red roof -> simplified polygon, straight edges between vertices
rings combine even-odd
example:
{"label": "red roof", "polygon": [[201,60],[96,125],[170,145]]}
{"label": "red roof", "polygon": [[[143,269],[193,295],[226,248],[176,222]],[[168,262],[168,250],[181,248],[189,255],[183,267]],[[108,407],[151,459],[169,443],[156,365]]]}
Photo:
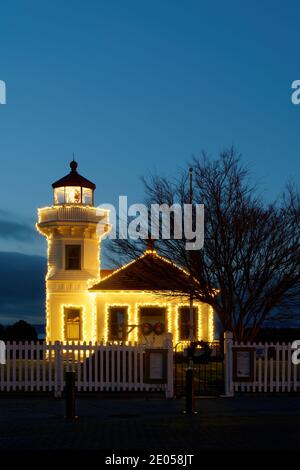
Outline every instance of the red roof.
{"label": "red roof", "polygon": [[100,272],[100,277],[102,280],[106,277],[112,274],[115,270],[111,269],[101,269]]}
{"label": "red roof", "polygon": [[90,288],[91,291],[122,290],[168,291],[189,292],[189,274],[176,265],[164,258],[156,254],[156,252],[147,250],[142,256],[115,271]]}

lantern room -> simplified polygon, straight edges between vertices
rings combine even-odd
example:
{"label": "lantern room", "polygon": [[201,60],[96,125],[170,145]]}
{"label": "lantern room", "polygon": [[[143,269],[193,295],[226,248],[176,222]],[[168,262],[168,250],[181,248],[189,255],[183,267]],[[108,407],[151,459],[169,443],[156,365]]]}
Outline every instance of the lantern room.
{"label": "lantern room", "polygon": [[70,162],[70,166],[71,170],[70,173],[52,184],[54,191],[54,204],[56,205],[73,204],[78,205],[78,204],[94,206],[94,192],[96,185],[87,179],[80,175],[77,171],[78,163],[74,160]]}

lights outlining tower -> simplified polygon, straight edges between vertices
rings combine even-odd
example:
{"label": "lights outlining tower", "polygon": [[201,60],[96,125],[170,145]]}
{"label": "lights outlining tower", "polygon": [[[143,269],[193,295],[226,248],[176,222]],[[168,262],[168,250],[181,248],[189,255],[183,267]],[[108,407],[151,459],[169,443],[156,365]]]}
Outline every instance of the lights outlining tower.
{"label": "lights outlining tower", "polygon": [[46,237],[48,245],[48,261],[46,279],[46,337],[47,341],[81,341],[84,337],[84,341],[95,341],[95,330],[96,316],[95,307],[91,297],[88,293],[88,289],[91,283],[99,281],[100,269],[100,248],[101,238],[110,230],[109,219],[109,211],[94,207],[94,192],[96,188],[95,184],[82,176],[77,171],[78,164],[74,160],[70,162],[71,172],[53,184],[54,202],[52,206],[39,209],[37,227],[38,231]]}

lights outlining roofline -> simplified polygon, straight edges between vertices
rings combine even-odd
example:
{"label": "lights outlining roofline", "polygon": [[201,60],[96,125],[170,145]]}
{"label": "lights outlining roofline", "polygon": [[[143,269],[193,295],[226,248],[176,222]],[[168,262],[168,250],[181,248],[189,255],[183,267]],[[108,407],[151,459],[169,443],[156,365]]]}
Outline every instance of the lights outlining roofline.
{"label": "lights outlining roofline", "polygon": [[[169,264],[176,269],[180,271],[189,278],[190,276],[187,270],[177,265],[168,259],[158,254],[156,250],[152,250],[146,249],[144,253],[137,258],[132,260],[126,264],[114,270],[109,274],[102,279],[99,283],[96,283],[88,289],[92,291],[100,293],[118,292],[143,293],[153,292],[154,291],[138,290],[132,290],[128,291],[109,289],[104,290],[96,288],[97,284],[100,284],[103,279],[105,282],[120,272],[129,267],[135,263],[146,257],[147,255],[151,254],[157,258]],[[174,292],[170,290],[171,291],[160,291],[166,295],[174,295]],[[212,295],[216,296],[219,292],[218,288],[212,290]],[[190,294],[182,292],[181,293],[175,294],[184,297]],[[194,278],[195,283],[198,284],[200,283]]]}

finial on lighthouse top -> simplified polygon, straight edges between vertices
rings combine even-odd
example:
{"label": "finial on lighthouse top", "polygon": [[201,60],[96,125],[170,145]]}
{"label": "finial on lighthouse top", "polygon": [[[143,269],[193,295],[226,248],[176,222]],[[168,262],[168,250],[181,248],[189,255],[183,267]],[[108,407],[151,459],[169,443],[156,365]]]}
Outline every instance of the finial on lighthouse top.
{"label": "finial on lighthouse top", "polygon": [[71,162],[70,163],[70,167],[72,171],[72,172],[76,172],[78,165],[79,164],[75,161],[74,152],[73,153],[73,158]]}
{"label": "finial on lighthouse top", "polygon": [[77,204],[94,205],[94,192],[96,185],[78,173],[77,170],[78,165],[74,158],[74,152],[73,154],[73,159],[70,163],[70,167],[71,169],[70,173],[65,176],[59,180],[53,183],[52,186],[54,189],[54,204]]}

